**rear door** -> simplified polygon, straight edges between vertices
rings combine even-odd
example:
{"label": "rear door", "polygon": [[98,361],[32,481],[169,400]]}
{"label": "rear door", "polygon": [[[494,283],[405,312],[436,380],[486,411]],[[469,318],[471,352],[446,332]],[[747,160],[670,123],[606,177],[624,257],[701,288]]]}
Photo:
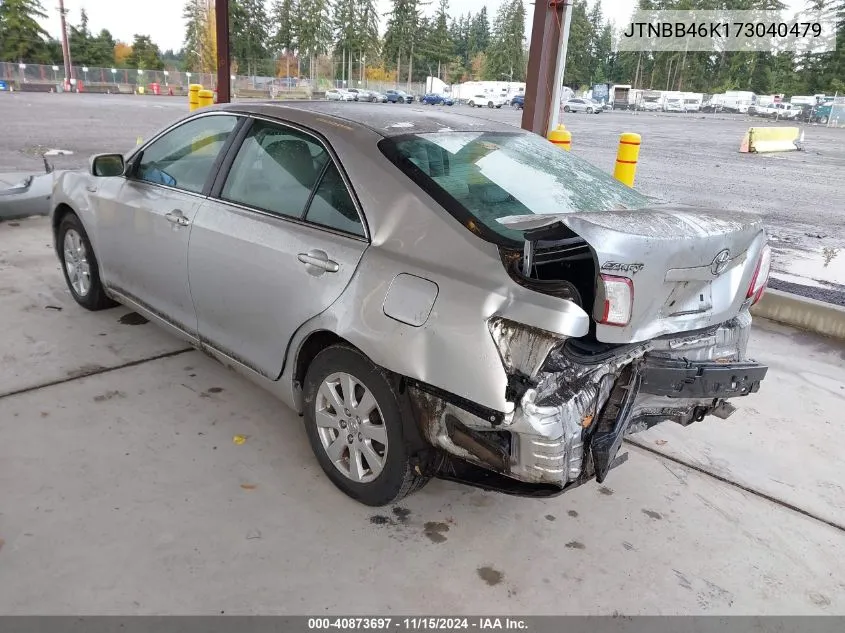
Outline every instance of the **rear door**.
{"label": "rear door", "polygon": [[239,149],[234,147],[223,166],[211,198],[199,210],[193,224],[188,258],[189,278],[202,342],[272,380],[280,375],[287,345],[296,330],[306,321],[331,306],[349,282],[368,243],[365,226],[353,194],[339,164],[321,138],[303,129],[255,118]]}

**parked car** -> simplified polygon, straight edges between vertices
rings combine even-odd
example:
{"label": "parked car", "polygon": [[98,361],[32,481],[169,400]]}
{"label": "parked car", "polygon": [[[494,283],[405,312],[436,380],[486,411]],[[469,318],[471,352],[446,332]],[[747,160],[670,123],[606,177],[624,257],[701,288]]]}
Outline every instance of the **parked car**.
{"label": "parked car", "polygon": [[387,103],[388,99],[386,95],[382,93],[378,92],[371,92],[372,97],[373,97],[372,101],[380,103]]}
{"label": "parked car", "polygon": [[479,93],[468,99],[467,104],[471,107],[482,107],[486,106],[490,108],[500,108],[508,102],[508,100],[506,96]]}
{"label": "parked car", "polygon": [[333,101],[344,101],[344,96],[341,90],[335,89],[326,90],[325,95],[326,100]]}
{"label": "parked car", "polygon": [[638,110],[643,111],[661,111],[663,107],[659,101],[642,101],[637,107]]}
{"label": "parked car", "polygon": [[435,93],[430,93],[423,96],[421,100],[421,103],[429,105],[443,105],[452,106],[454,102],[451,97]]}
{"label": "parked car", "polygon": [[388,89],[385,93],[388,102],[395,103],[410,103],[413,101],[413,97],[401,90]]}
{"label": "parked car", "polygon": [[518,109],[524,109],[524,94],[518,94],[511,99],[510,104],[513,108]]}
{"label": "parked car", "polygon": [[584,112],[590,114],[595,113],[597,114],[603,111],[603,108],[596,102],[590,99],[582,98],[574,98],[565,102],[564,107],[564,112]]}
{"label": "parked car", "polygon": [[440,111],[406,110],[399,126],[394,112],[372,103],[344,109],[334,103],[290,102],[284,106],[256,103],[220,104],[187,115],[127,154],[94,155],[87,170],[61,173],[53,190],[50,217],[56,252],[70,293],[81,307],[97,311],[122,303],[269,390],[300,414],[317,462],[337,488],[365,504],[384,506],[420,488],[433,476],[528,496],[556,495],[594,479],[601,483],[625,458],[617,454],[624,436],[669,419],[685,426],[712,414],[725,419],[735,410],[729,401],[757,391],[768,370],[745,356],[751,321],[749,310],[765,290],[771,258],[761,220],[727,211],[660,204],[542,137],[506,124]]}

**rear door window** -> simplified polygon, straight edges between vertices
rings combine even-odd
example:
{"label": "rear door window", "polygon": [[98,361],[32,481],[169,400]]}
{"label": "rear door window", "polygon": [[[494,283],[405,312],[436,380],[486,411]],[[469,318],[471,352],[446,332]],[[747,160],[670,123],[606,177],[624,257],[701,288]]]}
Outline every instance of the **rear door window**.
{"label": "rear door window", "polygon": [[295,129],[263,121],[256,120],[240,148],[227,177],[221,196],[225,200],[242,204],[279,215],[301,218],[312,191],[325,165],[330,158],[328,152],[314,137]]}

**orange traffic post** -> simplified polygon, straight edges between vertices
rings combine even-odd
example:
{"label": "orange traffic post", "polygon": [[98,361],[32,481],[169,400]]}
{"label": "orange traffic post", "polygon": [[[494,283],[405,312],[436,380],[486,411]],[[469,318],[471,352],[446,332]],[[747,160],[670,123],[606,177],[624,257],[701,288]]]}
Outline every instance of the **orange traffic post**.
{"label": "orange traffic post", "polygon": [[641,135],[634,133],[622,133],[620,137],[614,173],[614,178],[630,187],[633,187],[641,141]]}
{"label": "orange traffic post", "polygon": [[199,104],[198,107],[200,108],[212,105],[214,98],[214,94],[212,90],[200,90],[198,93]]}
{"label": "orange traffic post", "polygon": [[199,106],[199,99],[198,92],[204,88],[201,84],[190,84],[188,91],[189,111],[195,111]]}
{"label": "orange traffic post", "polygon": [[559,124],[556,129],[550,131],[547,138],[551,142],[563,149],[567,151],[571,151],[571,140],[572,136],[570,131],[566,130],[563,124]]}

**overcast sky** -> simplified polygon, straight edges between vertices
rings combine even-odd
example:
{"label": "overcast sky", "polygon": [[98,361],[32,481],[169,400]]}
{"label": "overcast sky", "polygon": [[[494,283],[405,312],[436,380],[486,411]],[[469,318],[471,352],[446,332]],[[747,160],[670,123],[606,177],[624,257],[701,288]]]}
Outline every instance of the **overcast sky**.
{"label": "overcast sky", "polygon": [[[184,35],[184,25],[182,17],[184,0],[145,0],[141,2],[130,2],[126,0],[65,0],[65,8],[69,11],[68,19],[71,24],[78,24],[81,9],[85,8],[89,17],[89,29],[95,33],[104,28],[109,30],[115,38],[131,43],[134,34],[148,34],[164,50],[181,48]],[[450,0],[450,15],[456,15],[470,11],[475,13],[487,5],[491,23],[502,0]],[[601,0],[604,13],[620,25],[629,18],[636,0]],[[41,23],[54,38],[60,35],[60,23],[56,0],[41,0],[49,17]],[[390,9],[390,0],[378,0],[380,11],[385,14]],[[526,1],[529,29],[533,6]],[[429,13],[434,14],[436,3],[432,2],[427,8]],[[589,0],[590,5],[596,0]]]}

